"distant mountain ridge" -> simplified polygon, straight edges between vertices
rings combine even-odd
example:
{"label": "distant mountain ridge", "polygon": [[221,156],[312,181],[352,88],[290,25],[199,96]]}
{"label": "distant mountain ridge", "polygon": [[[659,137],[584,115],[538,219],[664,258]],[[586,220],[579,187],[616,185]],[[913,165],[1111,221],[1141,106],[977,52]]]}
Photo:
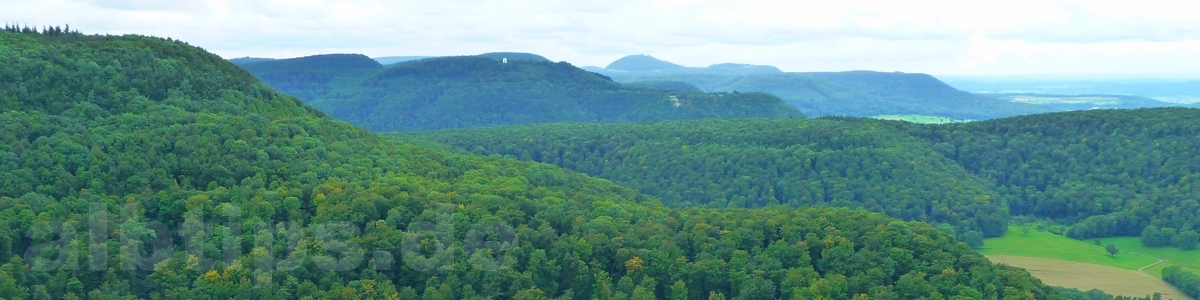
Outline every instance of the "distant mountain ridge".
{"label": "distant mountain ridge", "polygon": [[679,81],[693,84],[707,92],[763,92],[778,96],[790,105],[810,116],[846,116],[869,117],[880,115],[905,114],[937,116],[959,119],[979,120],[1053,111],[1049,108],[1023,103],[1015,103],[956,90],[925,74],[897,73],[887,73],[867,71],[849,71],[851,72],[790,73],[736,76],[708,75],[668,75],[653,77],[644,80]]}
{"label": "distant mountain ridge", "polygon": [[390,65],[398,63],[430,58],[435,56],[389,56],[385,57],[377,57],[371,58],[383,65]]}
{"label": "distant mountain ridge", "polygon": [[303,99],[310,99],[331,91],[330,86],[334,80],[350,78],[366,75],[385,68],[379,62],[364,55],[358,54],[327,54],[288,59],[261,61],[245,64],[241,66],[264,82],[268,83],[274,88]]}
{"label": "distant mountain ridge", "polygon": [[228,59],[228,61],[236,65],[240,66],[251,63],[266,61],[271,61],[276,59],[272,58],[248,57],[241,57],[239,58]]}
{"label": "distant mountain ridge", "polygon": [[659,71],[683,69],[686,67],[672,63],[657,59],[651,56],[645,55],[629,55],[610,63],[605,69],[609,70],[630,71],[638,72],[641,71]]}
{"label": "distant mountain ridge", "polygon": [[783,73],[780,69],[770,66],[727,63],[715,64],[708,67],[688,67],[661,60],[648,55],[629,55],[610,63],[607,67],[603,68],[594,67],[586,68],[590,71],[603,73],[623,81],[633,81],[649,77],[665,75],[688,74],[740,75],[759,74],[772,74]]}
{"label": "distant mountain ridge", "polygon": [[593,68],[589,69],[625,83],[644,82],[687,82],[707,92],[761,92],[773,94],[810,116],[851,116],[868,117],[880,115],[924,115],[973,120],[987,119],[1055,111],[1051,108],[1023,103],[1017,103],[972,94],[957,90],[926,74],[890,73],[867,71],[801,73],[783,72],[776,67],[738,64],[717,64],[704,68],[689,68],[644,55],[630,55],[615,61],[606,68]]}
{"label": "distant mountain ridge", "polygon": [[511,52],[492,52],[476,55],[479,57],[486,57],[498,61],[506,60],[511,62],[520,61],[547,62],[554,62],[538,54]]}
{"label": "distant mountain ridge", "polygon": [[659,88],[622,85],[603,75],[583,70],[564,62],[555,63],[539,55],[523,53],[498,52],[471,56],[443,57],[414,60],[385,66],[363,55],[326,55],[248,64],[245,68],[265,83],[290,94],[299,96],[311,105],[335,117],[375,131],[419,130],[555,122],[632,122],[705,118],[793,118],[804,116],[775,96],[758,93],[728,93],[706,94],[685,83],[677,88]]}

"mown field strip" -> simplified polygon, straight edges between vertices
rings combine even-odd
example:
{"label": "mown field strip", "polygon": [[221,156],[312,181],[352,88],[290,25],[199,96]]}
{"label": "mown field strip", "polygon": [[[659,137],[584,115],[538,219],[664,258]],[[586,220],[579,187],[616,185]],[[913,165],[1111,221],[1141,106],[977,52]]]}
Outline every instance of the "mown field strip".
{"label": "mown field strip", "polygon": [[1006,264],[1027,269],[1033,275],[1049,285],[1055,285],[1084,290],[1099,289],[1114,295],[1135,296],[1140,297],[1150,295],[1156,292],[1163,294],[1163,299],[1192,299],[1161,279],[1139,271],[1129,270],[1103,265],[1066,261],[1057,259],[1001,255],[987,255],[992,262]]}

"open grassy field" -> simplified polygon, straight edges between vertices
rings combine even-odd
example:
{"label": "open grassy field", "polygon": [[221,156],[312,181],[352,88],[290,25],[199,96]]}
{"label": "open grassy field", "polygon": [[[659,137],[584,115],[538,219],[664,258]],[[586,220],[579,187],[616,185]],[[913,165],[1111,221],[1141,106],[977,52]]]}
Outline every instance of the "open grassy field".
{"label": "open grassy field", "polygon": [[1058,259],[1000,255],[989,255],[988,258],[994,262],[1001,263],[1023,268],[1047,284],[1079,289],[1083,290],[1100,289],[1110,294],[1139,297],[1159,293],[1163,293],[1163,299],[1192,299],[1174,287],[1161,279],[1139,271],[1122,269],[1103,265],[1066,261]]}
{"label": "open grassy field", "polygon": [[874,119],[891,120],[905,121],[914,123],[925,124],[938,124],[962,122],[968,122],[972,120],[959,120],[943,117],[919,115],[880,115],[876,116],[873,116]]}
{"label": "open grassy field", "polygon": [[1119,253],[1115,256],[1109,255],[1103,246],[1098,246],[1092,243],[1073,239],[1043,231],[1031,230],[1028,235],[1023,235],[1019,227],[1011,227],[1004,236],[985,240],[984,247],[978,251],[985,255],[1002,255],[1049,258],[1077,262],[1104,265],[1129,270],[1135,270],[1156,263],[1157,259],[1125,253]]}
{"label": "open grassy field", "polygon": [[[1142,246],[1137,237],[1101,238],[1101,245],[1113,244],[1122,251],[1116,255],[1109,255],[1103,246],[1097,246],[1094,242],[1077,240],[1039,230],[1031,230],[1026,234],[1018,227],[1012,226],[1004,236],[985,240],[984,247],[978,251],[995,262],[1001,262],[1028,269],[1037,277],[1050,284],[1085,289],[1098,288],[1110,293],[1132,296],[1146,296],[1145,292],[1153,289],[1166,294],[1162,285],[1170,286],[1160,279],[1162,269],[1172,265],[1183,265],[1184,269],[1200,274],[1200,252],[1196,250],[1184,251],[1174,248],[1149,248]],[[1140,282],[1135,285],[1127,284],[1126,280]],[[1136,289],[1137,285],[1144,285],[1147,289]],[[1188,299],[1181,296],[1173,296],[1177,299]],[[1150,278],[1150,282],[1142,281]]]}
{"label": "open grassy field", "polygon": [[1103,245],[1111,244],[1115,245],[1124,253],[1148,256],[1164,260],[1165,262],[1145,269],[1144,271],[1157,276],[1161,276],[1161,270],[1172,265],[1179,265],[1184,266],[1184,270],[1192,271],[1193,273],[1200,274],[1200,254],[1200,250],[1194,250],[1184,251],[1174,247],[1151,248],[1142,246],[1138,237],[1101,238]]}

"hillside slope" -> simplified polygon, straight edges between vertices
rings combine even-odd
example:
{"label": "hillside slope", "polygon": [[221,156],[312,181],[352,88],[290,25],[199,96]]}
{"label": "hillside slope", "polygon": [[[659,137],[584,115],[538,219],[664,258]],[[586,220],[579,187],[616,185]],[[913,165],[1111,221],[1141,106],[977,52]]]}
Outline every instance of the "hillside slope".
{"label": "hillside slope", "polygon": [[957,227],[959,236],[981,244],[983,236],[1000,236],[1008,227],[1008,213],[994,190],[950,160],[941,157],[929,144],[879,122],[846,120],[705,120],[646,124],[559,124],[443,131],[406,135],[448,144],[482,155],[499,154],[526,160],[548,163],[610,180],[660,198],[669,206],[735,207],[822,206],[862,208],[909,220],[917,220]]}
{"label": "hillside slope", "polygon": [[[1101,110],[1035,115],[961,124],[929,125],[854,119],[704,121],[627,125],[552,125],[435,132],[412,135],[482,154],[498,154],[553,164],[607,179],[658,197],[673,206],[750,207],[781,205],[822,205],[860,207],[902,218],[949,224],[964,232],[979,231],[991,237],[1003,233],[1008,214],[1052,221],[1060,227],[1054,230],[1079,239],[1118,236],[1141,236],[1145,246],[1171,246],[1189,249],[1200,247],[1200,227],[1192,219],[1200,207],[1200,157],[1194,149],[1200,149],[1200,110],[1181,108],[1129,110]],[[1008,209],[987,209],[1005,203]]]}
{"label": "hillside slope", "polygon": [[929,139],[942,154],[957,161],[967,169],[996,183],[998,191],[1006,197],[1013,214],[1030,215],[1051,219],[1070,226],[1066,232],[1070,237],[1083,238],[1118,236],[1141,236],[1148,246],[1181,246],[1185,243],[1193,249],[1200,240],[1200,225],[1192,221],[1200,207],[1200,157],[1194,149],[1200,149],[1200,110],[1187,108],[1161,108],[1132,110],[1100,110],[1026,116],[982,122],[921,127],[912,131],[916,135]]}
{"label": "hillside slope", "polygon": [[1061,295],[1018,269],[994,265],[933,227],[863,212],[836,209],[668,210],[652,199],[603,181],[544,165],[468,155],[389,140],[332,119],[260,83],[230,62],[180,42],[136,36],[0,33],[0,137],[0,255],[13,258],[0,265],[0,297],[40,299],[195,299],[470,298],[701,298],[714,295],[743,299],[848,297],[887,299],[934,297],[1061,299]]}

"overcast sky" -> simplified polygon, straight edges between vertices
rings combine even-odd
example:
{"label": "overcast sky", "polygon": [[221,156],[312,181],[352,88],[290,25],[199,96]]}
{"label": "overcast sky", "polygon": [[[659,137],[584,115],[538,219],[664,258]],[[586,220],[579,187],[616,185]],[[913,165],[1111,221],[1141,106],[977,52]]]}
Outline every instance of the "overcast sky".
{"label": "overcast sky", "polygon": [[894,1],[635,0],[541,1],[507,0],[422,1],[327,0],[0,0],[0,21],[36,24],[68,24],[87,33],[134,33],[182,39],[228,58],[247,56],[283,58],[328,53],[362,53],[370,56],[461,55],[501,51],[530,52],[581,66],[603,66],[627,54],[646,54],[684,65],[699,66],[727,62],[775,65],[787,71],[825,71],[864,70],[920,72],[938,75],[1109,75],[1200,78],[1200,1],[1021,0],[953,1],[916,0]]}

